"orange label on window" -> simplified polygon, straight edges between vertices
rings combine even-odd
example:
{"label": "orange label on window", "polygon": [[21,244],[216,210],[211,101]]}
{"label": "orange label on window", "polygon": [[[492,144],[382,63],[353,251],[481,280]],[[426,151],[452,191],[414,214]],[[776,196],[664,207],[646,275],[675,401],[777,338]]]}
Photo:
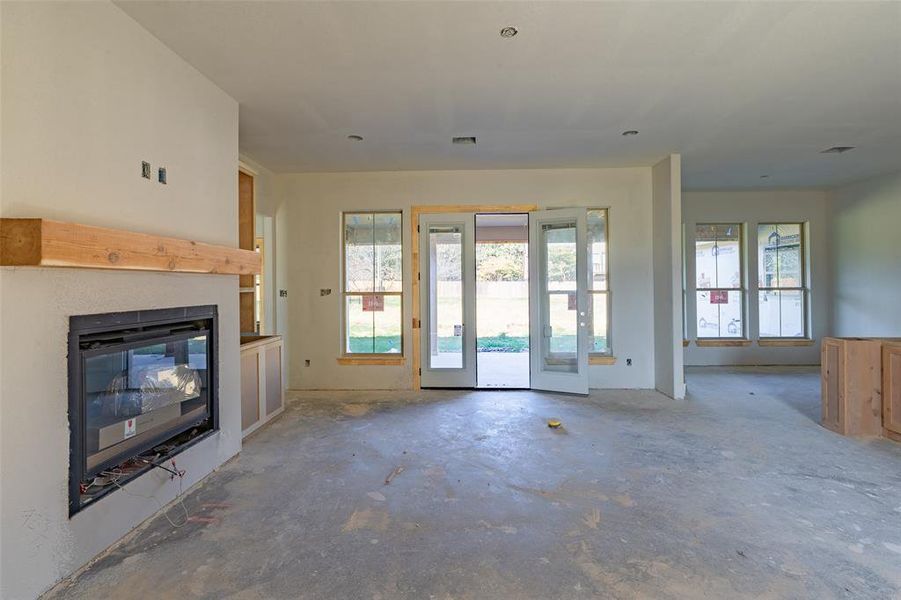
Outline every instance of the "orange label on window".
{"label": "orange label on window", "polygon": [[710,291],[710,304],[728,304],[728,291]]}
{"label": "orange label on window", "polygon": [[384,296],[380,295],[368,295],[363,297],[362,311],[366,312],[380,312],[384,311]]}

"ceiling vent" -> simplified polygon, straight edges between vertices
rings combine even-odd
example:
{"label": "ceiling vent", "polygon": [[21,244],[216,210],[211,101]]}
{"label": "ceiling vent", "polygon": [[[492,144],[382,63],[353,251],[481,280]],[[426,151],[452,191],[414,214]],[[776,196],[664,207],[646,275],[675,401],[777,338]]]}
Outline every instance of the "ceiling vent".
{"label": "ceiling vent", "polygon": [[855,149],[855,147],[849,146],[834,146],[820,152],[822,153],[830,153],[841,154]]}
{"label": "ceiling vent", "polygon": [[452,143],[456,145],[476,145],[476,136],[462,136],[460,137],[452,137]]}

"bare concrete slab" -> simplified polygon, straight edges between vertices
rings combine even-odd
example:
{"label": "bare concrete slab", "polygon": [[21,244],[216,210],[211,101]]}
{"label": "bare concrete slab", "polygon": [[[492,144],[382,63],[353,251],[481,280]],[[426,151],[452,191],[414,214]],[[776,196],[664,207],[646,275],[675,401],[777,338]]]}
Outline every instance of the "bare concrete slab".
{"label": "bare concrete slab", "polygon": [[[901,445],[879,440],[863,441],[841,437],[817,425],[819,380],[815,369],[703,369],[689,374],[689,399],[677,402],[648,391],[594,392],[589,399],[528,392],[296,393],[284,416],[252,438],[239,456],[187,496],[185,505],[192,520],[178,529],[161,516],[50,598],[383,598],[894,598],[901,589]],[[563,420],[563,429],[551,430],[545,424],[550,416]],[[178,525],[184,517],[176,505],[168,514]]]}

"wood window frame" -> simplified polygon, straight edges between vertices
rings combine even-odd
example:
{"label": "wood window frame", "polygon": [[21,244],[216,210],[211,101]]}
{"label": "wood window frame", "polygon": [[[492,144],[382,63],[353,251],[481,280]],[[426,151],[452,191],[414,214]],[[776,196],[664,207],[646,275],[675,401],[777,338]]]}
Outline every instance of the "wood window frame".
{"label": "wood window frame", "polygon": [[[405,278],[404,267],[404,218],[402,209],[381,209],[377,210],[346,210],[341,212],[340,226],[341,230],[340,239],[341,249],[340,272],[340,336],[341,352],[337,360],[338,364],[345,365],[361,365],[365,364],[386,365],[400,365],[404,364],[406,349],[404,330],[405,308],[403,287]],[[394,292],[350,292],[346,290],[346,217],[350,214],[364,214],[368,215],[387,214],[398,215],[400,219],[399,228],[401,252],[401,290]],[[400,298],[400,319],[398,324],[400,328],[400,353],[365,353],[348,351],[347,336],[347,300],[349,296],[391,296]]]}
{"label": "wood window frame", "polygon": [[[810,298],[810,293],[808,276],[807,231],[807,222],[787,221],[784,222],[758,222],[755,255],[760,260],[759,232],[761,227],[773,226],[777,227],[785,225],[795,225],[799,226],[800,264],[801,287],[766,287],[758,285],[762,274],[758,271],[757,302],[759,307],[761,294],[776,291],[788,291],[801,292],[802,298],[802,313],[803,333],[802,337],[790,336],[774,336],[760,337],[760,317],[757,322],[758,346],[804,346],[813,344],[811,336],[809,318]],[[793,344],[782,343],[791,341],[797,342]],[[780,317],[780,330],[781,328],[781,315]]]}

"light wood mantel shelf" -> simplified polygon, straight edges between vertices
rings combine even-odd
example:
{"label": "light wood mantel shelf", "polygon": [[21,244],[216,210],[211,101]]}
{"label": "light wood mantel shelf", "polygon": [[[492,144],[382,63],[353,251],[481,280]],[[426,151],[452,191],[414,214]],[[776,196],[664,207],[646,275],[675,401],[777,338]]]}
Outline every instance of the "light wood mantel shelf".
{"label": "light wood mantel shelf", "polygon": [[25,219],[3,218],[0,222],[0,266],[62,267],[220,274],[258,274],[261,269],[261,259],[257,252],[230,247],[207,244],[188,240],[43,219]]}

